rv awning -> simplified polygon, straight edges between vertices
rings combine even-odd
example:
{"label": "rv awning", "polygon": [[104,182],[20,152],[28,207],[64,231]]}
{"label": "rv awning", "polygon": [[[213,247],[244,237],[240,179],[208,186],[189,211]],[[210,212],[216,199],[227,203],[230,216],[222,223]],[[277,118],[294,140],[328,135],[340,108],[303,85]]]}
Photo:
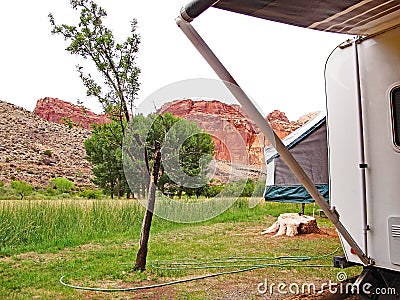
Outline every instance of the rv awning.
{"label": "rv awning", "polygon": [[[317,30],[348,34],[369,35],[379,32],[400,24],[400,1],[374,0],[344,0],[342,1],[312,0],[222,0],[218,1],[202,0],[196,0],[187,5],[186,10],[190,16],[190,8],[201,8],[203,11],[210,6],[234,12],[269,20]],[[198,14],[191,17],[195,18]]]}

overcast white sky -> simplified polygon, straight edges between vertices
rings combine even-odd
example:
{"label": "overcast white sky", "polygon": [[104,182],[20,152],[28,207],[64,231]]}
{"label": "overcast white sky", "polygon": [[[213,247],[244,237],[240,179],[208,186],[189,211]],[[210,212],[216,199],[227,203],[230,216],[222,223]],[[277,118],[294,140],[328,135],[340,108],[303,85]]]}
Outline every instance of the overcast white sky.
{"label": "overcast white sky", "polygon": [[[323,75],[325,61],[331,51],[341,42],[347,39],[347,36],[319,32],[271,22],[215,9],[210,9],[192,23],[243,88],[267,114],[274,109],[285,111],[291,121],[310,111],[325,109],[324,79]],[[0,2],[0,31],[1,35],[0,60],[0,99],[33,110],[38,99],[45,97],[52,97],[76,103],[77,99],[83,100],[85,105],[95,111],[100,112],[95,99],[86,99],[85,92],[74,66],[81,62],[78,57],[72,56],[64,50],[67,45],[60,36],[51,36],[48,16],[49,12],[53,13],[57,23],[76,24],[77,12],[70,7],[68,0],[14,0]],[[121,41],[128,35],[130,19],[137,18],[142,41],[138,58],[138,64],[142,71],[140,79],[141,87],[139,102],[158,89],[173,82],[193,78],[216,78],[213,72],[175,24],[175,20],[180,10],[189,0],[165,0],[159,1],[137,0],[100,0],[96,1],[108,12],[107,24]]]}

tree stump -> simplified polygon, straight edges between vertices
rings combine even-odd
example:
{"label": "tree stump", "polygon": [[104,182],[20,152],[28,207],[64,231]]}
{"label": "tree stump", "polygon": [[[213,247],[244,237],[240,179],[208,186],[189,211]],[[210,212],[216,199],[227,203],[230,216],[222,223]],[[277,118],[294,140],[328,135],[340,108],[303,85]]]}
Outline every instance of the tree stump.
{"label": "tree stump", "polygon": [[275,223],[267,229],[262,232],[262,234],[266,234],[277,233],[273,237],[285,235],[290,236],[295,236],[299,234],[317,233],[321,233],[321,231],[317,225],[316,219],[312,217],[304,215],[300,215],[297,213],[286,213],[280,215]]}

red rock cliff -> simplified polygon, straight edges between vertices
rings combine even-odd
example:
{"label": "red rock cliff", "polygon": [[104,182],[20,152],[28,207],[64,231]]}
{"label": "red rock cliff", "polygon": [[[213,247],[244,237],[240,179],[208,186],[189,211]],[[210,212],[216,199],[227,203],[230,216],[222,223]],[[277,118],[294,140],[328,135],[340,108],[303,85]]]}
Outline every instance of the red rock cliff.
{"label": "red rock cliff", "polygon": [[[238,105],[229,105],[216,100],[210,101],[195,101],[188,99],[184,100],[178,100],[165,104],[160,108],[160,112],[168,112],[176,116],[181,117],[196,122],[199,126],[212,135],[215,146],[215,159],[238,163],[249,164],[256,168],[264,166],[263,151],[264,147],[268,142],[255,124],[251,120],[243,109]],[[286,136],[301,126],[296,122],[290,122],[284,113],[276,110],[269,114],[267,118],[275,132],[282,138]]]}
{"label": "red rock cliff", "polygon": [[[162,112],[169,112],[173,115],[187,119],[195,122],[208,133],[212,135],[213,141],[215,145],[215,158],[219,160],[249,165],[257,168],[264,167],[263,148],[270,143],[251,120],[241,106],[232,104],[226,104],[216,100],[208,101],[194,101],[190,99],[184,100],[178,100],[164,104],[159,111]],[[75,123],[85,128],[90,129],[90,125],[94,123],[99,124],[105,123],[110,121],[105,115],[97,115],[89,110],[77,105],[54,98],[46,98],[38,100],[34,113],[39,116],[51,122],[62,124],[65,122],[65,118],[69,118]],[[315,113],[308,114],[295,122],[289,121],[285,114],[277,110],[273,110],[266,118],[278,136],[283,138],[301,126],[313,117]]]}
{"label": "red rock cliff", "polygon": [[297,124],[297,122],[290,122],[284,112],[282,112],[278,110],[275,110],[269,114],[268,115],[266,119],[268,120],[271,126],[275,132],[281,139],[285,137],[295,130],[300,127],[300,124]]}
{"label": "red rock cliff", "polygon": [[104,115],[98,115],[94,113],[88,109],[82,106],[75,105],[69,102],[64,101],[57,98],[52,98],[47,97],[38,100],[35,108],[34,113],[40,117],[48,121],[60,124],[64,124],[66,119],[71,119],[71,121],[78,125],[87,129],[90,129],[91,124],[103,124],[111,121]]}
{"label": "red rock cliff", "polygon": [[[249,159],[248,152],[253,152],[253,148],[258,134],[258,130],[250,120],[245,117],[244,113],[238,105],[230,105],[217,101],[195,101],[188,99],[186,100],[179,100],[167,103],[161,107],[160,112],[168,112],[174,115],[197,123],[202,128],[212,136],[215,147],[215,159],[222,160],[246,164]],[[252,161],[251,164],[259,164]]]}

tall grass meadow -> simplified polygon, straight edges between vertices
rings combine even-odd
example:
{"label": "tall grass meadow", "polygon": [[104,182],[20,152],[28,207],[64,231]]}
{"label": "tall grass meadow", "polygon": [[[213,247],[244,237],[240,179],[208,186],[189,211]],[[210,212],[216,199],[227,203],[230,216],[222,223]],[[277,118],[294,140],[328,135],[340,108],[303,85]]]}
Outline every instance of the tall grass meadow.
{"label": "tall grass meadow", "polygon": [[124,234],[131,234],[140,227],[143,209],[139,204],[134,201],[122,200],[118,201],[98,200],[32,200],[30,201],[0,201],[0,254],[4,254],[18,249],[35,250],[50,248],[61,248],[78,245],[88,241]]}
{"label": "tall grass meadow", "polygon": [[[0,201],[0,256],[29,251],[45,251],[62,249],[66,247],[71,247],[105,239],[130,238],[137,242],[145,209],[137,200],[130,199],[116,200],[104,200],[61,199],[57,200],[6,200]],[[254,208],[250,208],[248,198],[240,198],[225,213],[201,223],[208,224],[236,221],[241,222],[262,220],[265,215],[279,216],[281,212],[295,212],[300,210],[299,206],[292,204],[266,203],[262,202]],[[155,216],[151,231],[155,233],[177,229],[183,227],[191,227],[199,224],[181,224],[165,220]],[[305,212],[310,213],[312,209],[311,204]]]}

